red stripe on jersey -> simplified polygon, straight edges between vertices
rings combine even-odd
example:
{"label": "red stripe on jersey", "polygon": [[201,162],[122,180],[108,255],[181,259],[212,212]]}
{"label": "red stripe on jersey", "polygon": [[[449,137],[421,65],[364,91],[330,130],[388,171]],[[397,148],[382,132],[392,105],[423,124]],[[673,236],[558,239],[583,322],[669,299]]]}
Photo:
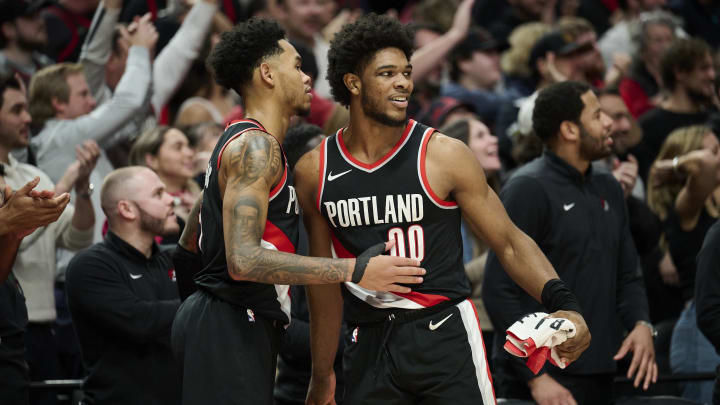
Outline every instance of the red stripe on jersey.
{"label": "red stripe on jersey", "polygon": [[477,322],[480,331],[480,335],[481,341],[483,345],[483,351],[485,355],[486,359],[485,363],[487,375],[490,381],[490,384],[493,389],[493,398],[497,398],[494,391],[494,387],[491,373],[489,367],[489,363],[487,362],[487,354],[486,347],[484,343],[484,339],[482,337],[482,328],[480,324],[479,319],[476,308],[473,302],[468,298],[467,300],[470,304],[474,312],[475,318]]}
{"label": "red stripe on jersey", "polygon": [[271,222],[267,219],[265,226],[265,230],[262,239],[272,244],[280,251],[290,253],[295,253],[295,247],[285,233],[276,226]]}
{"label": "red stripe on jersey", "polygon": [[319,174],[317,195],[316,202],[317,208],[321,213],[321,200],[324,188],[325,171],[326,161],[326,153],[327,137],[321,143],[320,147],[319,166]]}
{"label": "red stripe on jersey", "polygon": [[368,164],[355,159],[348,151],[342,136],[346,127],[338,131],[337,138],[341,150],[341,154],[348,160],[359,167],[367,169],[373,169],[381,165],[391,158],[405,141],[409,135],[413,127],[414,121],[409,119],[406,127],[401,137],[391,150],[381,158],[372,164]]}
{"label": "red stripe on jersey", "polygon": [[424,187],[427,192],[429,197],[437,204],[444,207],[457,207],[457,202],[446,201],[442,199],[433,191],[427,178],[426,167],[426,159],[427,145],[435,130],[434,129],[430,129],[428,134],[424,137],[423,142],[421,146],[420,161],[420,174]]}
{"label": "red stripe on jersey", "polygon": [[425,294],[413,291],[409,293],[402,293],[394,292],[393,294],[397,295],[410,300],[425,307],[430,307],[438,304],[444,301],[448,301],[450,299],[444,296],[432,294]]}
{"label": "red stripe on jersey", "polygon": [[228,123],[225,129],[229,128],[231,126],[238,123],[250,123],[258,125],[262,131],[267,132],[267,130],[257,121],[253,119],[242,119],[238,120],[234,120]]}
{"label": "red stripe on jersey", "polygon": [[269,200],[273,200],[282,189],[285,184],[287,179],[288,170],[287,163],[284,168],[284,170],[283,175],[281,180],[271,191],[269,196]]}
{"label": "red stripe on jersey", "polygon": [[341,243],[334,234],[331,234],[331,239],[332,243],[335,253],[338,258],[355,258],[356,256],[350,253]]}

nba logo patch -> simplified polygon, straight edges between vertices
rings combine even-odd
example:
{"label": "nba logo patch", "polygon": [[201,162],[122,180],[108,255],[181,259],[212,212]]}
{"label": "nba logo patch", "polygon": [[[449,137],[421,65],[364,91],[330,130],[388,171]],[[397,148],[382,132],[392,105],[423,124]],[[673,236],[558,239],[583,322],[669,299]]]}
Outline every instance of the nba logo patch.
{"label": "nba logo patch", "polygon": [[248,321],[253,323],[255,322],[255,318],[254,313],[251,309],[247,309]]}
{"label": "nba logo patch", "polygon": [[358,339],[358,333],[359,327],[356,327],[353,331],[352,333],[351,340],[352,343],[357,343]]}

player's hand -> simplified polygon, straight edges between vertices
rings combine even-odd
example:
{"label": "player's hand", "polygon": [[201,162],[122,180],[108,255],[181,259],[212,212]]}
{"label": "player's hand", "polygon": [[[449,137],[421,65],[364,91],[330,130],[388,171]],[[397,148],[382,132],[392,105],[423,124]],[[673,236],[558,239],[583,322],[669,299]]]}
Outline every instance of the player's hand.
{"label": "player's hand", "polygon": [[335,405],[335,394],[336,380],[334,372],[324,377],[320,376],[312,375],[310,380],[307,397],[306,398],[306,405]]}
{"label": "player's hand", "polygon": [[544,374],[532,379],[528,383],[532,397],[536,404],[541,405],[577,405],[577,403],[569,390],[568,390],[547,374]]}
{"label": "player's hand", "polygon": [[[403,257],[380,255],[371,258],[368,264],[361,280],[358,284],[362,287],[370,290],[406,293],[411,292],[411,289],[399,284],[418,284],[423,282],[423,276],[426,272],[424,268],[419,268],[420,261]],[[385,243],[385,251],[390,250],[394,245],[396,241],[390,241]]]}
{"label": "player's hand", "polygon": [[655,384],[657,380],[658,368],[655,360],[654,345],[650,328],[641,324],[637,324],[624,340],[619,350],[613,359],[617,361],[626,356],[629,351],[633,352],[632,360],[626,376],[630,379],[635,375],[633,386],[636,388],[643,382],[643,390],[647,390],[651,382]]}
{"label": "player's hand", "polygon": [[568,365],[579,358],[582,353],[590,346],[591,336],[584,318],[579,313],[572,311],[558,311],[549,315],[551,317],[564,318],[570,320],[576,326],[576,333],[574,337],[568,339],[563,343],[555,348],[560,358]]}

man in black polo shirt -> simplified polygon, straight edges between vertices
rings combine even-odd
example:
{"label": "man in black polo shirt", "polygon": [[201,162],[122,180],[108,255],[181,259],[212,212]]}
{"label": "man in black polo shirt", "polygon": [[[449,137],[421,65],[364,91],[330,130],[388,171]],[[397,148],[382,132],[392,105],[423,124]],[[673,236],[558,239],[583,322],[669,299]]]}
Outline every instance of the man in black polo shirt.
{"label": "man in black polo shirt", "polygon": [[154,237],[179,231],[173,208],[173,199],[165,190],[165,186],[154,172],[144,167],[127,167],[112,172],[104,181],[101,197],[102,208],[108,218],[109,228],[105,240],[76,255],[68,266],[66,284],[69,307],[80,343],[83,360],[88,374],[84,385],[85,401],[89,403],[145,404],[165,404],[180,403],[180,379],[170,347],[170,328],[180,303],[170,252],[160,250]]}
{"label": "man in black polo shirt", "polygon": [[[494,359],[495,371],[493,375],[498,398],[531,398],[540,405],[555,403],[592,405],[611,403],[615,362],[633,351],[628,377],[634,377],[635,387],[642,383],[644,390],[656,379],[657,373],[647,299],[637,265],[637,255],[629,229],[627,212],[621,186],[610,173],[596,170],[590,165],[592,161],[605,157],[611,153],[611,120],[601,109],[598,99],[587,85],[575,82],[562,82],[548,87],[540,92],[533,111],[533,129],[548,147],[544,155],[518,170],[502,190],[500,197],[513,222],[536,242],[563,280],[577,297],[594,339],[584,355],[565,369],[546,367],[535,377],[521,360],[511,356],[502,349],[505,337],[503,333],[496,335]],[[483,299],[496,330],[505,330],[525,313],[543,311],[541,307],[506,275],[496,255],[492,252],[488,258],[483,286]],[[618,318],[629,332],[621,345],[621,331],[617,329]]]}

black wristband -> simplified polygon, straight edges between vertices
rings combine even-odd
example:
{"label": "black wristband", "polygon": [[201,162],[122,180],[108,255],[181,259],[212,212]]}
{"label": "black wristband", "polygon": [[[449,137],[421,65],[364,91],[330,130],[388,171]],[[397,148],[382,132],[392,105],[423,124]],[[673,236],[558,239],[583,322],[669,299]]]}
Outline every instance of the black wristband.
{"label": "black wristband", "polygon": [[581,309],[576,297],[565,284],[561,279],[551,279],[544,286],[541,295],[542,303],[550,314],[560,310],[573,311],[581,313]]}
{"label": "black wristband", "polygon": [[358,256],[357,256],[353,272],[351,281],[356,284],[361,281],[367,266],[371,258],[377,256],[381,254],[385,251],[385,243],[380,243],[370,247]]}

